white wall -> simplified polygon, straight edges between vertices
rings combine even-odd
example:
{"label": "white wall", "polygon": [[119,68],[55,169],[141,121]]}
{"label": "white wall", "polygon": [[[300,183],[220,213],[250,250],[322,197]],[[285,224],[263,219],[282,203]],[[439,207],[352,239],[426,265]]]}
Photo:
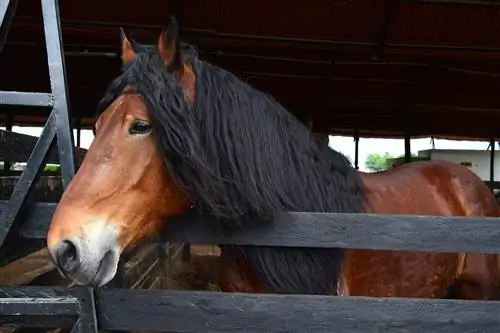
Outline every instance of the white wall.
{"label": "white wall", "polygon": [[[470,163],[473,165],[467,167],[479,176],[484,181],[490,181],[490,151],[472,150],[437,150],[426,150],[417,152],[419,157],[430,157],[431,160],[442,160],[454,162],[459,164]],[[500,180],[500,152],[495,150],[494,180]]]}

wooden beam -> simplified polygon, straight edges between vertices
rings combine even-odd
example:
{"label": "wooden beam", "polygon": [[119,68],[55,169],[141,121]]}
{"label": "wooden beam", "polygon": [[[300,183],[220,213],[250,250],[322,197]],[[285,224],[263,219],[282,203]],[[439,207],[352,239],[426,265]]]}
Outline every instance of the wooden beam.
{"label": "wooden beam", "polygon": [[[94,293],[97,322],[100,330],[105,330],[208,333],[225,332],[229,333],[288,332],[343,333],[388,332],[403,331],[407,333],[433,332],[450,333],[471,333],[475,332],[496,333],[500,324],[500,302],[403,298],[342,297],[316,295],[281,295],[190,291],[107,289],[97,289]],[[77,310],[86,303],[76,295],[82,295],[85,288],[13,287],[0,287],[0,320],[14,316],[29,327],[71,327],[79,313],[81,317],[87,315]]]}
{"label": "wooden beam", "polygon": [[243,332],[247,333],[274,332],[354,333],[403,331],[407,333],[433,332],[448,333],[497,332],[500,325],[500,302],[412,299],[353,297],[342,297],[307,295],[278,295],[211,292],[191,292],[156,290],[152,292],[136,290],[101,290],[96,292],[99,327],[106,330],[187,332],[196,333]]}
{"label": "wooden beam", "polygon": [[382,59],[385,48],[387,44],[388,38],[397,10],[397,6],[400,2],[397,0],[390,0],[387,7],[386,16],[382,33],[381,34],[378,46],[374,55],[374,59],[378,61]]}
{"label": "wooden beam", "polygon": [[30,254],[21,259],[0,268],[0,285],[23,285],[28,284],[33,280],[42,275],[54,270],[56,266],[49,259],[48,250],[46,248]]}
{"label": "wooden beam", "polygon": [[[400,215],[322,213],[283,213],[276,216],[273,225],[242,232],[224,232],[217,222],[193,212],[189,212],[175,218],[171,218],[164,231],[162,242],[201,244],[222,244],[299,247],[331,247],[406,251],[445,252],[500,253],[500,229],[498,225],[498,218],[486,217],[467,217]],[[24,211],[19,233],[22,238],[35,239],[45,239],[56,204],[44,203],[35,203]],[[6,202],[0,202],[0,208],[5,208]]]}

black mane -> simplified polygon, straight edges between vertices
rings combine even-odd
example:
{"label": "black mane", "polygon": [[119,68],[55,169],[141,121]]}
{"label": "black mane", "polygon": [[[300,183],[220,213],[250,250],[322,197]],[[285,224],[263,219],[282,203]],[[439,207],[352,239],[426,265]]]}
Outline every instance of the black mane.
{"label": "black mane", "polygon": [[[165,164],[177,183],[202,213],[217,216],[226,228],[251,228],[257,223],[269,223],[276,213],[284,211],[335,212],[356,213],[365,211],[364,187],[361,178],[343,155],[329,148],[327,143],[316,139],[309,130],[270,96],[253,88],[229,72],[200,60],[194,52],[184,53],[196,76],[196,101],[192,107],[187,103],[183,91],[176,83],[175,76],[166,70],[153,48],[142,47],[135,60],[123,68],[122,74],[114,80],[100,104],[101,111],[120,95],[127,84],[133,85],[144,98],[151,118],[159,150],[163,154]],[[271,247],[241,247],[256,273],[274,293],[326,294],[335,292],[334,288],[341,266],[344,251],[337,249],[275,248]]]}

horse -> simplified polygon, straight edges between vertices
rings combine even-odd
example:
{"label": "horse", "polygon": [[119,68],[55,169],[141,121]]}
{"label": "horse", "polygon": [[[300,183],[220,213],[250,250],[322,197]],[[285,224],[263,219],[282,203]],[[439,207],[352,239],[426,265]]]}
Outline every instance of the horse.
{"label": "horse", "polygon": [[[345,156],[314,137],[311,131],[271,96],[249,85],[232,73],[200,59],[193,46],[180,42],[178,22],[172,16],[155,44],[145,45],[129,39],[121,29],[121,72],[109,85],[98,105],[94,129],[95,137],[80,167],[59,201],[50,224],[47,240],[50,255],[62,274],[78,284],[99,287],[108,283],[116,274],[119,258],[145,240],[158,235],[173,218],[192,209],[215,217],[221,227],[242,232],[272,222],[275,214],[286,211],[433,215],[452,216],[499,216],[498,206],[488,187],[471,171],[457,164],[436,161],[408,164],[384,172],[365,173],[355,170]],[[375,250],[237,246],[222,245],[218,279],[222,291],[233,292],[389,297],[456,298],[485,299],[496,293],[500,279],[498,256],[485,254],[400,252]]]}

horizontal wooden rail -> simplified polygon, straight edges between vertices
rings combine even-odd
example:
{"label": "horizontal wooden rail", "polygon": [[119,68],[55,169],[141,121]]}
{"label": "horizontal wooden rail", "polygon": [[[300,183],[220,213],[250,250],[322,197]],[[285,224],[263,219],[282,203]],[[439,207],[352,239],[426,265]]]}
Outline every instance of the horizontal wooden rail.
{"label": "horizontal wooden rail", "polygon": [[[202,244],[221,244],[302,247],[332,247],[366,249],[383,249],[401,251],[450,252],[500,253],[500,219],[479,217],[453,217],[406,215],[350,214],[316,213],[285,213],[277,216],[272,226],[259,228],[249,231],[228,233],[221,229],[218,224],[206,217],[192,212],[176,218],[169,222],[164,234],[164,241],[172,242]],[[56,204],[36,203],[24,211],[20,233],[23,238],[44,239]],[[5,206],[5,202],[0,202],[0,209]]]}
{"label": "horizontal wooden rail", "polygon": [[[498,332],[500,325],[500,302],[445,300],[397,298],[342,297],[311,295],[284,295],[208,292],[156,290],[100,289],[95,291],[96,312],[99,329],[104,330],[207,333],[224,332],[243,332],[248,333],[267,332],[271,333],[294,332],[336,333],[395,332],[417,333],[424,332],[457,333],[481,332],[486,333]],[[18,317],[19,322],[28,326],[39,325],[45,327],[56,325],[70,326],[78,314],[74,296],[83,292],[85,288],[43,287],[0,287],[0,321]]]}
{"label": "horizontal wooden rail", "polygon": [[397,332],[415,333],[428,332],[452,333],[469,332],[498,332],[500,325],[500,302],[377,298],[298,295],[267,295],[220,293],[214,292],[152,291],[114,289],[99,291],[96,296],[96,305],[99,310],[98,319],[101,329],[132,331],[157,331],[202,333],[237,332],[253,333],[262,332],[295,332],[334,333]]}
{"label": "horizontal wooden rail", "polygon": [[81,301],[77,298],[81,294],[80,290],[69,291],[61,288],[39,287],[0,287],[0,326],[7,323],[20,325],[24,327],[53,327],[70,328],[74,326],[78,319],[81,311]]}

